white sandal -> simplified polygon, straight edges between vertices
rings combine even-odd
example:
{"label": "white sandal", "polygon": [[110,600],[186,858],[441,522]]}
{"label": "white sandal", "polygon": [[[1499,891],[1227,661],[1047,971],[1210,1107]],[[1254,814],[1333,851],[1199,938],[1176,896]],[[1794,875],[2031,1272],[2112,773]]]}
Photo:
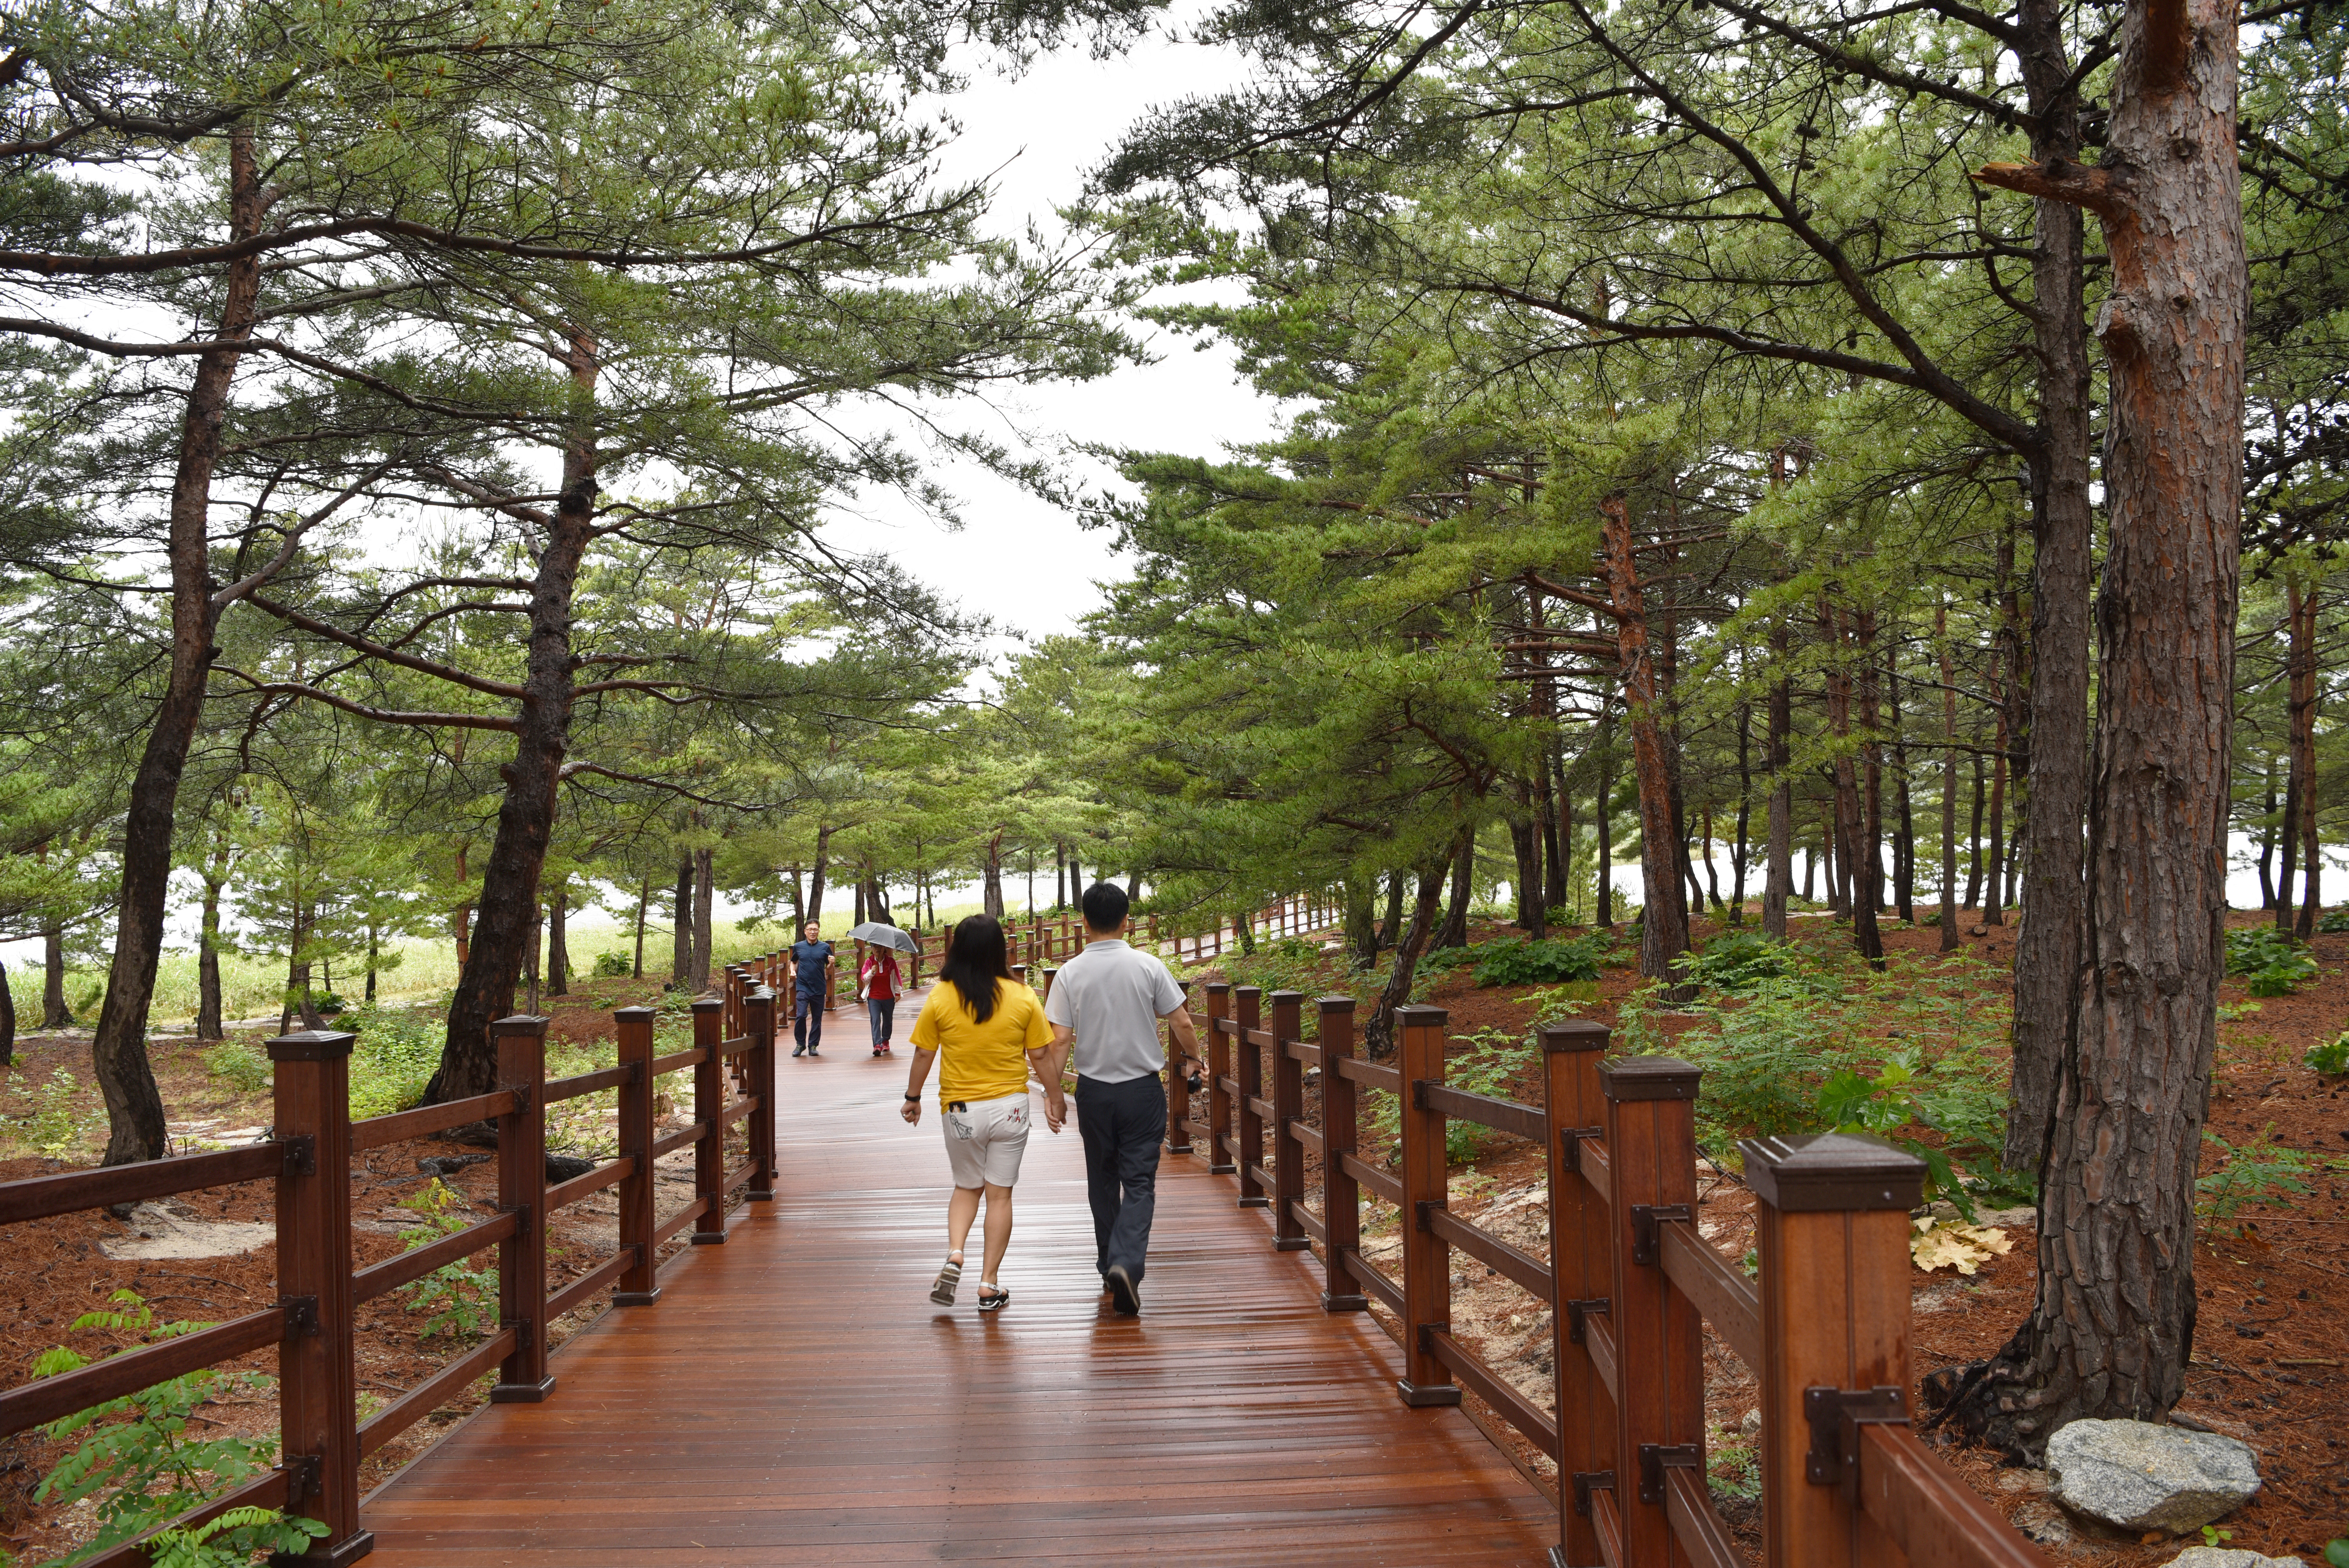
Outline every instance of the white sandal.
{"label": "white sandal", "polygon": [[940,1272],[930,1294],[930,1299],[939,1305],[951,1305],[955,1303],[957,1286],[963,1267],[962,1264],[950,1258]]}

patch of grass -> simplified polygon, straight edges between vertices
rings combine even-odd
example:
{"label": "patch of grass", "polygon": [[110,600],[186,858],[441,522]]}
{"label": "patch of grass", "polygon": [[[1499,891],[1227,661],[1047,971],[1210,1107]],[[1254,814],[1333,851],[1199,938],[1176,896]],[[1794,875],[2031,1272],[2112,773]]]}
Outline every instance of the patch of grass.
{"label": "patch of grass", "polygon": [[244,1042],[231,1040],[211,1047],[201,1054],[209,1076],[222,1081],[237,1093],[250,1096],[267,1088],[273,1081],[274,1068],[265,1053]]}

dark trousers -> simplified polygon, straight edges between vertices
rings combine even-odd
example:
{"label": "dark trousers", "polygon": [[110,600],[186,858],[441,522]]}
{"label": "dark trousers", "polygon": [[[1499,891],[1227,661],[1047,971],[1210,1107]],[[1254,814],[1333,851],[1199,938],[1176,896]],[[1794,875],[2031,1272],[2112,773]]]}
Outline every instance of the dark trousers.
{"label": "dark trousers", "polygon": [[1154,1205],[1155,1181],[1166,1124],[1166,1096],[1162,1079],[1152,1075],[1116,1083],[1104,1083],[1080,1076],[1076,1090],[1076,1114],[1086,1157],[1089,1198],[1097,1240],[1097,1267],[1104,1273],[1112,1264],[1123,1264],[1137,1284],[1142,1278]]}
{"label": "dark trousers", "polygon": [[872,1042],[876,1048],[892,1041],[895,997],[885,998],[868,998],[866,1004],[871,1029]]}
{"label": "dark trousers", "polygon": [[797,1007],[792,1027],[797,1049],[813,1050],[818,1047],[823,1018],[823,1004],[824,999],[821,993],[802,990],[797,993]]}

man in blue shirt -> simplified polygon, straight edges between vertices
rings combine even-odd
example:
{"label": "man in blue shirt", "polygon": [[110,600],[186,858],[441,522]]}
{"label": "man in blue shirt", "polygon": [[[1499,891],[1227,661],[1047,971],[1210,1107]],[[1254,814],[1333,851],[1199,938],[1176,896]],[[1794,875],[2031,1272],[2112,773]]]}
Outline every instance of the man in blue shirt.
{"label": "man in blue shirt", "polygon": [[817,1057],[823,1015],[834,987],[834,945],[821,940],[820,924],[811,920],[802,927],[802,939],[789,949],[795,974],[795,1002],[793,1026],[796,1047],[792,1056]]}

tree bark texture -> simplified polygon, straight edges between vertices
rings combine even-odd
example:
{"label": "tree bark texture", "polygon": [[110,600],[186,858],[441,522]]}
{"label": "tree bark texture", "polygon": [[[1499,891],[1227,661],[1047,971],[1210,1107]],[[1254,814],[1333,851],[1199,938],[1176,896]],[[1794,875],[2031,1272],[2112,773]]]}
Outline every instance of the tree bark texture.
{"label": "tree bark texture", "polygon": [[567,891],[560,887],[546,900],[547,947],[545,995],[551,997],[567,995],[570,966],[567,950]]}
{"label": "tree bark texture", "polygon": [[[222,312],[211,348],[197,358],[186,401],[169,510],[166,556],[170,573],[171,645],[166,682],[129,789],[122,828],[121,878],[114,946],[92,1047],[94,1068],[109,1113],[108,1166],[160,1158],[167,1148],[164,1109],[148,1057],[146,1035],[163,936],[172,858],[177,794],[202,713],[220,611],[210,573],[209,507],[241,345],[252,334],[262,270],[258,254],[231,262],[224,270]],[[249,129],[239,126],[229,133],[230,232],[233,242],[258,234],[265,212]]]}
{"label": "tree bark texture", "polygon": [[[692,967],[692,894],[694,879],[692,856],[688,853],[680,856],[674,890],[672,983],[680,986],[689,985]],[[792,878],[793,903],[796,907],[796,876],[795,872]],[[792,936],[797,940],[796,926]]]}
{"label": "tree bark texture", "polygon": [[2226,831],[2230,810],[2233,647],[2243,475],[2242,408],[2247,283],[2236,150],[2236,8],[2219,0],[2158,0],[2127,10],[2114,85],[2107,155],[2102,169],[1983,170],[1983,178],[2086,204],[2103,220],[2113,286],[2098,322],[2111,390],[2104,471],[2110,534],[2095,617],[2100,664],[2086,884],[2087,917],[2075,1044],[2061,1063],[2042,1181],[2038,1293],[2033,1313],[1996,1364],[1970,1377],[1961,1409],[2000,1446],[2035,1455],[2056,1426],[2082,1416],[2159,1420],[2181,1396],[2196,1319],[2193,1205],[2222,965]]}
{"label": "tree bark texture", "polygon": [[41,1026],[47,1031],[70,1026],[75,1022],[66,999],[64,983],[65,970],[63,930],[52,925],[42,932],[44,954]]}
{"label": "tree bark texture", "polygon": [[[1619,675],[1632,741],[1642,831],[1641,861],[1644,900],[1640,969],[1641,975],[1671,984],[1676,963],[1688,947],[1687,917],[1681,892],[1681,852],[1672,808],[1671,779],[1663,730],[1664,718],[1626,503],[1620,496],[1602,500],[1602,546],[1617,625]],[[1688,987],[1673,985],[1673,997],[1683,1000]]]}
{"label": "tree bark texture", "polygon": [[1450,879],[1450,896],[1443,923],[1432,944],[1434,948],[1466,947],[1469,934],[1468,915],[1473,891],[1475,833],[1473,827],[1464,830],[1464,837],[1455,842]]}
{"label": "tree bark texture", "polygon": [[16,1009],[5,964],[0,964],[0,1069],[14,1066],[17,1026]]}

